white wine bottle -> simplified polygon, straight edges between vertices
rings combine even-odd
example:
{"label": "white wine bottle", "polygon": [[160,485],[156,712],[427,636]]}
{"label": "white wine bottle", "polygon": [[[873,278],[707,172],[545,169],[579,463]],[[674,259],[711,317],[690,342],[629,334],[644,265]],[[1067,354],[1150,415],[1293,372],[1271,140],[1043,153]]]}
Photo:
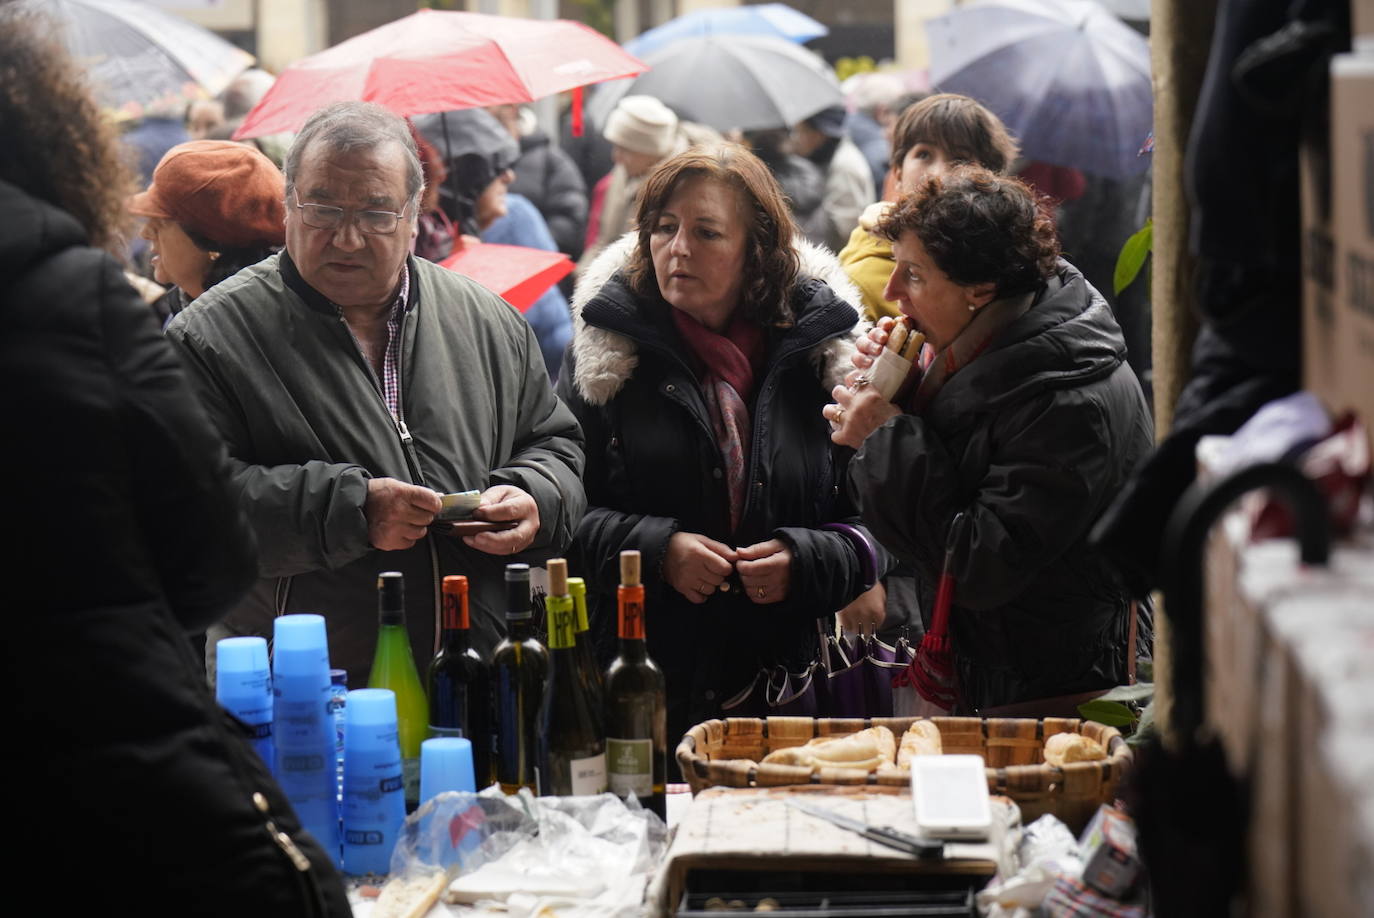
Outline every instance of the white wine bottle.
{"label": "white wine bottle", "polygon": [[539,717],[549,674],[549,653],[534,636],[530,594],[530,572],[527,563],[507,564],[505,575],[507,594],[507,635],[493,651],[492,671],[495,699],[496,738],[496,759],[494,767],[497,781],[505,793],[513,794],[523,787],[537,793],[537,762]]}
{"label": "white wine bottle", "polygon": [[368,684],[369,688],[390,689],[395,695],[407,812],[412,811],[418,806],[420,745],[428,737],[429,721],[428,701],[418,673],[405,621],[404,578],[400,572],[385,572],[378,576],[379,622],[377,644]]}
{"label": "white wine bottle", "polygon": [[664,674],[647,654],[645,630],[644,588],[641,581],[640,552],[631,550],[622,552],[620,558],[621,583],[618,589],[618,618],[619,652],[605,673],[605,712],[608,778],[610,791],[625,799],[632,792],[642,804],[666,820],[666,695]]}
{"label": "white wine bottle", "polygon": [[549,593],[545,601],[550,648],[551,672],[541,717],[541,766],[539,794],[560,796],[601,794],[607,785],[604,735],[601,723],[601,713],[595,705],[593,692],[578,664],[574,602],[568,591],[566,560],[552,558],[548,563]]}

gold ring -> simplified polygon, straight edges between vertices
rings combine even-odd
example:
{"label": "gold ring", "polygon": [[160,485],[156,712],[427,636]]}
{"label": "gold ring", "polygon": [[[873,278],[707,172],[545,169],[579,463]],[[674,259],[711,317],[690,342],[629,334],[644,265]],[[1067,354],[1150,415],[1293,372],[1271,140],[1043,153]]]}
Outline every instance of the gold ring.
{"label": "gold ring", "polygon": [[833,420],[838,425],[843,425],[843,417],[845,410],[843,407],[839,407],[836,412]]}
{"label": "gold ring", "polygon": [[763,599],[766,593],[766,589],[763,587],[759,587],[756,594],[758,599]]}

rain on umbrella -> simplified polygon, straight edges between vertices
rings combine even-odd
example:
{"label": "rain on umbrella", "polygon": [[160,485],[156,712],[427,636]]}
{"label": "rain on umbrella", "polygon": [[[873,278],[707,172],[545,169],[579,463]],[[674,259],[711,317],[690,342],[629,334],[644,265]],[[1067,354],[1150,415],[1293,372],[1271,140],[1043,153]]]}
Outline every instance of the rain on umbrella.
{"label": "rain on umbrella", "polygon": [[50,15],[61,28],[61,37],[73,57],[88,69],[98,103],[126,118],[141,118],[150,108],[181,105],[194,98],[220,93],[232,79],[255,62],[254,57],[205,29],[147,3],[124,0],[49,0],[33,5]]}
{"label": "rain on umbrella", "polygon": [[1136,154],[1152,127],[1153,103],[1149,49],[1145,38],[1092,0],[977,0],[926,22],[930,50],[932,83],[942,91],[963,93],[979,100],[1000,117],[1019,140],[1026,158],[1075,168],[1109,178],[1125,178],[1144,170],[1150,163]]}
{"label": "rain on umbrella", "polygon": [[799,43],[830,34],[829,29],[823,24],[783,3],[768,3],[745,6],[707,8],[692,11],[644,32],[623,45],[628,52],[642,57],[680,39],[715,34],[759,35],[776,37]]}
{"label": "rain on umbrella", "polygon": [[539,20],[425,9],[364,33],[289,65],[235,133],[235,139],[296,131],[316,109],[338,101],[359,100],[376,102],[402,116],[508,103],[528,102],[600,81],[630,77],[645,70],[644,64],[589,27],[569,20]]}
{"label": "rain on umbrella", "polygon": [[621,80],[599,87],[588,106],[594,123],[603,124],[621,97],[627,94],[643,94],[656,97],[686,119],[721,130],[736,128],[744,130],[789,127],[828,107],[844,104],[838,79],[818,55],[787,40],[763,36],[713,35],[679,40],[644,57],[650,69],[632,80]]}

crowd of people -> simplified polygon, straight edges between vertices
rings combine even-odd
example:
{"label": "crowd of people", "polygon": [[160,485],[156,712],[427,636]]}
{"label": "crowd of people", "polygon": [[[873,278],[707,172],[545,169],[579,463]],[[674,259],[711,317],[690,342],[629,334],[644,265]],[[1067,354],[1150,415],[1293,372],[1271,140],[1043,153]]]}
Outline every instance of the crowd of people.
{"label": "crowd of people", "polygon": [[[25,734],[45,738],[40,851],[58,851],[74,820],[121,838],[123,853],[97,861],[111,879],[133,863],[164,872],[166,903],[190,888],[224,914],[345,914],[337,876],[216,706],[185,635],[269,635],[275,615],[324,610],[332,664],[365,685],[373,649],[376,573],[402,571],[414,655],[431,656],[442,576],[468,575],[475,647],[487,653],[503,635],[503,565],[566,555],[587,575],[597,646],[610,653],[619,552],[643,553],[650,653],[665,668],[672,736],[723,712],[755,715],[738,701],[761,665],[804,668],[836,615],[851,628],[919,627],[929,612],[956,515],[968,520],[956,547],[954,637],[961,710],[971,712],[1112,687],[1127,678],[1129,645],[1149,650],[1149,632],[1116,573],[1088,543],[1087,532],[1152,443],[1151,419],[1108,303],[1062,255],[1048,200],[1011,175],[1018,147],[998,118],[974,100],[946,93],[817,112],[791,130],[727,136],[685,121],[656,98],[626,95],[603,125],[611,167],[593,182],[513,105],[405,119],[368,102],[339,102],[316,111],[274,161],[274,146],[218,139],[248,90],[187,112],[190,134],[160,150],[140,182],[40,15],[0,2],[0,261],[9,405],[33,450],[6,451],[22,534],[18,571],[35,586],[8,646],[10,685],[42,705],[21,711]],[[559,250],[580,261],[569,299],[555,286],[524,317],[484,287],[435,263],[470,245],[497,240]],[[878,394],[867,374],[900,315],[926,336],[919,382],[899,405]],[[511,527],[458,537],[436,522],[441,493],[480,489],[478,517]],[[57,691],[61,711],[88,710],[93,698],[112,716],[70,731],[37,730]],[[135,293],[124,232],[136,216],[157,296]],[[191,827],[209,821],[236,827],[213,838]],[[869,120],[862,149],[846,128]]]}

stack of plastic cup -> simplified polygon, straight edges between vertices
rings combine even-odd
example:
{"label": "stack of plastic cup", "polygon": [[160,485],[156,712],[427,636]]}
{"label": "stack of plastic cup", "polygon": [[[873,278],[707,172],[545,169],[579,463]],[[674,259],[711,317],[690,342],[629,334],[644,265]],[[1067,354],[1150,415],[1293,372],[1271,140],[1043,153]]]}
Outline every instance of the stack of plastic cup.
{"label": "stack of plastic cup", "polygon": [[275,618],[273,661],[275,775],[305,828],[338,863],[340,851],[339,808],[335,762],[335,728],[329,709],[330,681],[325,619],[320,615],[294,614]]}
{"label": "stack of plastic cup", "polygon": [[345,873],[355,875],[389,873],[392,853],[405,818],[403,779],[395,694],[388,689],[362,689],[349,692],[345,707],[344,787],[342,808],[343,824],[343,868]]}
{"label": "stack of plastic cup", "polygon": [[215,645],[216,659],[216,696],[219,703],[253,731],[252,745],[270,771],[275,768],[272,728],[274,706],[266,640],[260,637],[235,637],[221,640]]}
{"label": "stack of plastic cup", "polygon": [[441,737],[425,740],[421,745],[420,800],[422,804],[440,793],[451,791],[476,792],[471,742],[468,738]]}

